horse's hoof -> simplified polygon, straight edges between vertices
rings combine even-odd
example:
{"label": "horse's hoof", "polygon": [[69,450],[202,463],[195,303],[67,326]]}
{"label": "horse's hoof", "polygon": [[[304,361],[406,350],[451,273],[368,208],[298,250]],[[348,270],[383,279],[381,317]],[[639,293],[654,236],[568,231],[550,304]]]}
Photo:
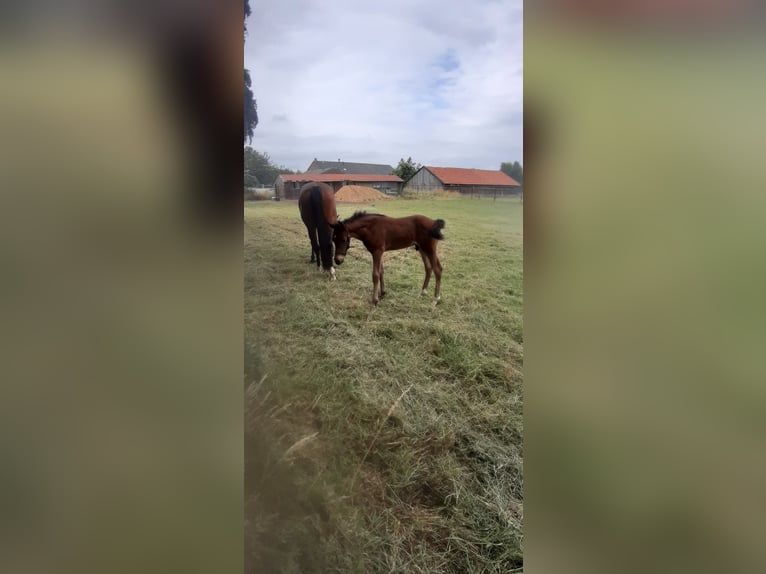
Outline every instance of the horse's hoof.
{"label": "horse's hoof", "polygon": [[380,296],[380,300],[381,299],[385,296],[386,292],[381,292],[379,298]]}
{"label": "horse's hoof", "polygon": [[427,294],[427,290],[426,289],[422,289],[420,295],[422,296]]}

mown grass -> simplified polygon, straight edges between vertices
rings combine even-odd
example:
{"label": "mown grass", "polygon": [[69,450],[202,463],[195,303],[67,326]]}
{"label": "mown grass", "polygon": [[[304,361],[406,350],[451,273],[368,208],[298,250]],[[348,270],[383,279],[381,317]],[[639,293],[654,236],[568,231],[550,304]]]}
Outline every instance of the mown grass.
{"label": "mown grass", "polygon": [[438,246],[444,269],[441,304],[432,307],[433,279],[428,298],[419,295],[424,273],[421,259],[413,249],[384,254],[387,294],[376,309],[371,306],[371,255],[355,240],[334,283],[308,263],[311,248],[295,202],[256,203],[245,206],[246,567],[248,572],[435,572],[466,573],[519,571],[522,565],[522,212],[519,200],[426,199],[389,201],[375,206],[338,204],[342,219],[363,208],[396,216],[417,213],[446,220],[445,239]]}

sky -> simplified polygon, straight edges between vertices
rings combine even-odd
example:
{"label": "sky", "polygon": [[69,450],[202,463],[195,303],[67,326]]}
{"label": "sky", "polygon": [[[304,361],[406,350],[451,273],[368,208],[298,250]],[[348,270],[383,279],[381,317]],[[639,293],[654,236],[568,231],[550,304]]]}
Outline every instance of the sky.
{"label": "sky", "polygon": [[522,161],[523,73],[522,0],[324,0],[252,0],[245,47],[245,67],[250,70],[260,119],[250,146],[269,155],[273,163],[304,172],[314,159],[397,165],[401,157],[425,165],[499,170],[501,162]]}

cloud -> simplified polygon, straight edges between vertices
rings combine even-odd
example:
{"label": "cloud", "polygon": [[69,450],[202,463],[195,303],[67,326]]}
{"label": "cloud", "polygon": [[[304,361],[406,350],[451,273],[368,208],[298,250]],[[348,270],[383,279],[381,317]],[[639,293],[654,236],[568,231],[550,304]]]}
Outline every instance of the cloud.
{"label": "cloud", "polygon": [[359,3],[349,0],[318,4],[297,0],[267,0],[255,5],[245,49],[245,66],[250,68],[261,121],[256,129],[252,146],[271,155],[275,162],[303,171],[314,158],[396,164],[401,156],[425,164],[498,169],[502,161],[522,160],[522,24],[521,1],[434,2],[430,0],[414,4],[400,0],[379,3]]}

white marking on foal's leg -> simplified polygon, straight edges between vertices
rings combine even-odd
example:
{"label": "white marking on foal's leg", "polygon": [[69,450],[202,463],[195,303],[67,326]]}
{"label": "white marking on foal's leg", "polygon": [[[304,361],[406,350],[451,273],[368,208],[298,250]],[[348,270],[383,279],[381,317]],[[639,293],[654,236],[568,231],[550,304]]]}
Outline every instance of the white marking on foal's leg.
{"label": "white marking on foal's leg", "polygon": [[336,273],[334,267],[331,267],[329,271],[330,276],[330,280],[336,280]]}
{"label": "white marking on foal's leg", "polygon": [[421,296],[427,294],[427,290],[426,289],[422,289],[421,292]]}

